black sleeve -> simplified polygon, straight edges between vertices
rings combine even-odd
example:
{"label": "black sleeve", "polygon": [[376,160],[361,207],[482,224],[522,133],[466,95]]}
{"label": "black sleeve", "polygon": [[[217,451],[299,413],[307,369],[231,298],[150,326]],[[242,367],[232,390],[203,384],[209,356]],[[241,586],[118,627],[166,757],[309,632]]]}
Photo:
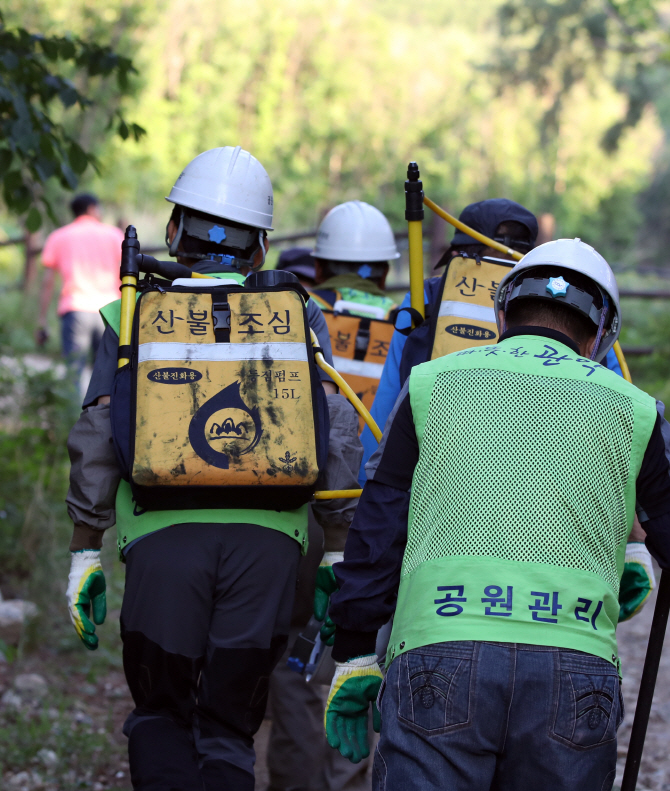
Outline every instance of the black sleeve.
{"label": "black sleeve", "polygon": [[94,403],[98,397],[111,394],[114,377],[117,366],[119,337],[110,326],[106,326],[96,357],[91,378],[82,406],[83,410]]}
{"label": "black sleeve", "polygon": [[337,626],[333,655],[335,661],[345,661],[350,658],[374,652],[376,633],[390,618],[394,611],[407,536],[407,525],[410,495],[407,491],[399,490],[373,480],[366,483],[347,537],[343,561],[334,565],[334,572],[340,589],[331,596],[329,615]]}
{"label": "black sleeve", "polygon": [[648,519],[641,524],[647,535],[646,546],[662,568],[670,568],[670,462],[667,456],[663,433],[665,421],[659,413],[650,438],[637,479],[637,500]]}
{"label": "black sleeve", "polygon": [[329,614],[337,626],[333,655],[335,661],[345,661],[350,658],[374,652],[376,632],[389,620],[395,608],[402,564],[406,544],[411,482],[419,454],[408,389],[406,385],[401,392],[386,425],[380,446],[366,467],[368,478],[348,534],[343,561],[333,566],[339,589],[331,598]]}

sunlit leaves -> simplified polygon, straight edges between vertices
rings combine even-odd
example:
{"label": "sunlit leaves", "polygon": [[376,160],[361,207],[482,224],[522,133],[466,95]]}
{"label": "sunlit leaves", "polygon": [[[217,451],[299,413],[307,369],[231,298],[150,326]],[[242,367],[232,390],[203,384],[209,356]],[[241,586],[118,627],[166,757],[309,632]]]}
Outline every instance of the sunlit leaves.
{"label": "sunlit leaves", "polygon": [[[22,28],[11,30],[6,28],[0,13],[0,179],[4,201],[11,213],[22,214],[28,212],[25,222],[28,230],[33,231],[41,226],[40,202],[51,216],[52,212],[44,193],[44,184],[54,177],[65,189],[74,190],[81,175],[91,166],[97,169],[96,159],[79,144],[54,117],[54,105],[59,105],[67,111],[88,112],[93,110],[92,101],[60,72],[73,67],[86,78],[115,79],[117,95],[124,96],[130,92],[130,76],[136,72],[131,60],[114,52],[111,48],[76,37],[48,36],[33,34]],[[126,121],[117,106],[111,109],[95,108],[98,112],[108,113],[122,139],[132,137],[136,141],[145,133],[141,126]]]}

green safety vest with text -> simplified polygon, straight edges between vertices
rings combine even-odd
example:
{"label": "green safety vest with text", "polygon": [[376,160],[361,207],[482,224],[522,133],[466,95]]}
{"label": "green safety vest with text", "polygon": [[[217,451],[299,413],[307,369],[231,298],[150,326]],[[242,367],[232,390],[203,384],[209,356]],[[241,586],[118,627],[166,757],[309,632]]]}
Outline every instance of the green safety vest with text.
{"label": "green safety vest with text", "polygon": [[440,642],[464,640],[522,643],[573,649],[601,657],[619,666],[615,632],[619,611],[618,595],[626,544],[634,516],[636,480],[657,415],[655,400],[598,363],[581,357],[560,342],[537,336],[516,336],[495,345],[466,349],[414,367],[409,380],[410,399],[420,452],[412,483],[407,540],[389,654],[392,658],[410,649]]}
{"label": "green safety vest with text", "polygon": [[[130,484],[125,480],[121,480],[116,494],[116,511],[117,545],[120,553],[133,541],[141,537],[174,524],[192,523],[228,523],[255,524],[282,532],[300,543],[304,553],[307,545],[307,504],[292,510],[280,511],[250,508],[198,508],[174,510],[145,510],[134,501]],[[100,312],[106,324],[118,334],[120,325],[120,305],[122,301],[118,300],[103,307]],[[236,280],[242,286],[246,277],[233,273],[210,274],[214,278],[222,278]]]}

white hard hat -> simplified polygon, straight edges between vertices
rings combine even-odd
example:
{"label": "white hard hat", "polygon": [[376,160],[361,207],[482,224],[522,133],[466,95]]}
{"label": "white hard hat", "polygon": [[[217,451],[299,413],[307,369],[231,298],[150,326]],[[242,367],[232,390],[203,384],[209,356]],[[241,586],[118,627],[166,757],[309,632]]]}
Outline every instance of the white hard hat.
{"label": "white hard hat", "polygon": [[[576,272],[592,281],[607,300],[608,310],[604,322],[602,338],[595,351],[594,358],[601,361],[617,340],[621,324],[619,293],[614,273],[605,259],[592,247],[577,238],[555,240],[539,246],[528,253],[501,280],[497,290],[495,300],[498,329],[502,332],[498,310],[504,310],[520,288],[515,285],[520,276],[540,267],[555,267]],[[597,324],[601,313],[591,305],[589,316],[587,301],[579,296],[582,292],[575,288],[575,299],[571,297],[570,284],[564,278],[550,277],[540,292],[525,294],[537,298],[556,299],[581,311]],[[581,298],[582,306],[577,304]]]}
{"label": "white hard hat", "polygon": [[335,207],[326,215],[318,229],[315,248],[312,252],[313,256],[328,260],[348,262],[380,262],[399,258],[400,254],[397,249],[393,232],[387,220],[380,210],[362,201],[349,201]]}
{"label": "white hard hat", "polygon": [[239,146],[226,146],[205,151],[190,162],[183,170],[166,200],[176,204],[218,217],[230,220],[259,229],[272,230],[273,206],[273,188],[267,172],[258,160]]}

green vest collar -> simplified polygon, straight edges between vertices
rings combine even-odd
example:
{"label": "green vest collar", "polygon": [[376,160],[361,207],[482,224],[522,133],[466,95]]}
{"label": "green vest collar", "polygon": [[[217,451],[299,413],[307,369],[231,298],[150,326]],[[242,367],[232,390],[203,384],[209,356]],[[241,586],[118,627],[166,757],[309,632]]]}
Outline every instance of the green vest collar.
{"label": "green vest collar", "polygon": [[376,284],[371,280],[363,278],[359,275],[355,273],[349,273],[332,277],[315,287],[315,290],[329,290],[336,291],[345,288],[353,289],[376,296],[382,297],[386,296],[385,292]]}
{"label": "green vest collar", "polygon": [[577,344],[566,334],[556,330],[539,326],[527,325],[529,326],[521,326],[506,330],[499,338],[498,344],[512,337],[545,337],[555,341],[567,347],[576,354],[580,354]]}

